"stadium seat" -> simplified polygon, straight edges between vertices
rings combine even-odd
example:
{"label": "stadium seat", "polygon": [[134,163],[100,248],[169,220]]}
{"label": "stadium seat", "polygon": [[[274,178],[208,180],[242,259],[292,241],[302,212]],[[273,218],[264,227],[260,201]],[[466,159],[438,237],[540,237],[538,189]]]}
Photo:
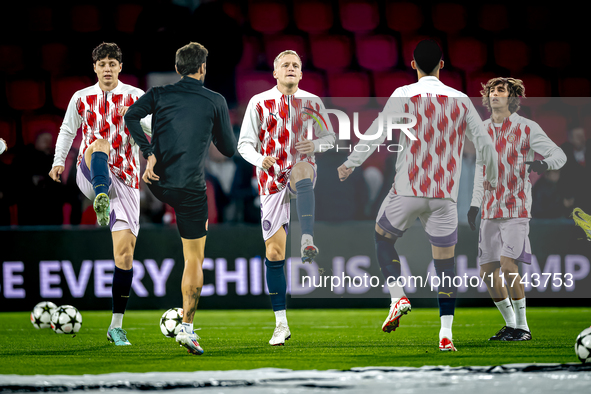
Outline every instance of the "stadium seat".
{"label": "stadium seat", "polygon": [[571,48],[569,42],[557,41],[549,41],[543,46],[542,62],[546,65],[553,68],[563,68],[571,64]]}
{"label": "stadium seat", "polygon": [[398,60],[398,46],[395,38],[389,35],[372,35],[368,36],[361,36],[356,39],[356,57],[360,65],[366,69],[373,71],[383,71],[395,66]]}
{"label": "stadium seat", "polygon": [[243,36],[243,50],[241,59],[236,68],[237,71],[242,70],[251,70],[256,68],[259,62],[259,55],[263,53],[261,44],[257,38],[253,36]]}
{"label": "stadium seat", "polygon": [[481,97],[481,92],[482,88],[481,84],[486,84],[489,80],[493,78],[498,77],[498,75],[492,72],[483,72],[479,73],[478,72],[472,73],[467,74],[466,83],[466,94],[470,97]]}
{"label": "stadium seat", "polygon": [[433,25],[438,30],[447,33],[456,33],[463,29],[466,25],[467,14],[465,7],[460,4],[448,3],[444,3],[440,4],[433,5],[432,13]]}
{"label": "stadium seat", "polygon": [[252,29],[260,33],[273,34],[277,33],[283,30],[287,27],[289,20],[285,3],[276,1],[250,1],[248,7],[249,19]]}
{"label": "stadium seat", "polygon": [[506,5],[502,4],[485,4],[481,6],[479,13],[478,22],[480,27],[485,30],[494,32],[498,32],[509,28],[508,13]]}
{"label": "stadium seat", "polygon": [[377,72],[373,74],[373,84],[375,97],[380,105],[385,105],[388,99],[396,89],[402,86],[417,82],[416,72],[395,71],[393,72]]}
{"label": "stadium seat", "polygon": [[529,74],[521,75],[517,74],[515,77],[522,80],[525,87],[526,98],[522,100],[522,106],[526,106],[532,108],[535,112],[535,109],[546,103],[550,100],[552,90],[550,81],[537,75]]}
{"label": "stadium seat", "polygon": [[7,100],[10,107],[17,110],[32,110],[41,108],[45,103],[45,82],[41,80],[25,79],[19,79],[15,80],[10,80],[6,81],[6,92],[8,100]]}
{"label": "stadium seat", "polygon": [[134,32],[136,23],[139,15],[144,7],[138,4],[119,4],[117,7],[115,17],[115,26],[116,30],[121,32],[130,34]]}
{"label": "stadium seat", "polygon": [[35,143],[37,135],[41,132],[50,132],[54,137],[54,141],[55,143],[61,125],[63,120],[63,118],[57,115],[44,114],[42,115],[34,115],[24,114],[21,119],[22,121],[22,132],[23,142],[25,145]]}
{"label": "stadium seat", "polygon": [[549,138],[559,146],[563,143],[567,141],[567,133],[568,127],[567,120],[564,116],[557,112],[553,111],[546,111],[536,116],[533,120],[537,122],[544,131],[545,131]]}
{"label": "stadium seat", "polygon": [[139,79],[136,75],[132,74],[119,74],[118,79],[124,83],[129,85],[143,89],[144,88],[140,85],[140,81]]}
{"label": "stadium seat", "polygon": [[265,50],[267,66],[273,69],[273,62],[277,55],[283,51],[288,49],[296,51],[300,56],[303,62],[307,62],[305,38],[297,35],[272,35],[265,38]]}
{"label": "stadium seat", "polygon": [[326,97],[326,78],[322,73],[311,71],[303,71],[303,77],[298,86],[303,90],[307,91],[320,97]]}
{"label": "stadium seat", "polygon": [[461,73],[445,69],[440,73],[440,79],[444,84],[462,92],[464,92],[463,81],[463,77]]}
{"label": "stadium seat", "polygon": [[98,7],[90,4],[72,5],[71,12],[71,27],[73,31],[83,33],[99,31],[101,29],[100,16]]}
{"label": "stadium seat", "polygon": [[30,8],[26,14],[27,18],[27,26],[29,31],[40,32],[48,32],[53,30],[52,20],[53,12],[51,7],[41,5],[37,5]]}
{"label": "stadium seat", "polygon": [[529,64],[529,53],[530,51],[528,46],[525,42],[518,40],[502,40],[494,42],[494,51],[496,64],[507,69],[512,73],[518,72],[520,71]]}
{"label": "stadium seat", "polygon": [[222,7],[224,13],[236,21],[239,25],[243,25],[246,18],[242,11],[240,4],[237,2],[223,2]]}
{"label": "stadium seat", "polygon": [[297,28],[305,32],[312,34],[322,33],[328,31],[333,25],[333,11],[330,2],[319,1],[298,1],[294,2],[294,17]]}
{"label": "stadium seat", "polygon": [[5,139],[8,149],[12,148],[17,143],[16,126],[14,120],[4,119],[0,119],[0,138]]}
{"label": "stadium seat", "polygon": [[81,90],[93,84],[90,78],[85,76],[71,76],[73,77],[54,78],[51,82],[51,93],[54,106],[59,109],[64,111],[67,110],[68,105],[73,95],[76,91]]}
{"label": "stadium seat", "polygon": [[487,47],[483,42],[473,38],[460,38],[451,41],[449,44],[449,60],[453,66],[465,71],[474,71],[483,67],[487,61]]}
{"label": "stadium seat", "polygon": [[356,33],[366,33],[373,30],[378,27],[380,19],[379,15],[378,6],[375,1],[345,0],[341,0],[339,10],[342,27],[346,30]]}
{"label": "stadium seat", "polygon": [[412,33],[419,29],[423,24],[423,17],[421,9],[416,4],[409,2],[388,2],[386,6],[386,16],[388,27],[393,30],[403,33]]}
{"label": "stadium seat", "polygon": [[258,72],[238,72],[236,76],[236,94],[239,103],[247,104],[254,95],[270,89],[271,88],[276,85],[276,81],[270,71],[266,72]]}
{"label": "stadium seat", "polygon": [[359,108],[367,104],[371,93],[370,88],[369,78],[367,74],[362,72],[345,72],[343,73],[334,73],[328,75],[328,89],[329,95],[332,99],[332,104],[336,106],[343,107],[348,109]]}
{"label": "stadium seat", "polygon": [[313,65],[317,68],[325,70],[333,70],[342,69],[348,67],[351,62],[352,56],[351,43],[349,37],[342,35],[328,35],[317,37],[311,41],[311,52]]}
{"label": "stadium seat", "polygon": [[3,60],[0,63],[0,72],[12,73],[18,71],[25,69],[24,68],[23,50],[21,46],[13,45],[0,45],[0,58]]}
{"label": "stadium seat", "polygon": [[586,78],[564,78],[559,80],[559,94],[561,98],[560,100],[571,106],[583,106],[589,104],[591,101],[591,88],[589,80]]}
{"label": "stadium seat", "polygon": [[52,43],[41,45],[41,68],[53,74],[60,74],[69,68],[69,52],[68,48],[65,44],[57,42]]}

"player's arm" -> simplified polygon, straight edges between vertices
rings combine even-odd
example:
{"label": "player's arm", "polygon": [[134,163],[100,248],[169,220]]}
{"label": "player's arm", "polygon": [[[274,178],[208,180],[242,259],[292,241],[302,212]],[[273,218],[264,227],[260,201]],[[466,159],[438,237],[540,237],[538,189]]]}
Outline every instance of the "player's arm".
{"label": "player's arm", "polygon": [[[324,152],[334,147],[336,140],[336,136],[334,131],[328,114],[326,114],[320,120],[322,124],[315,123],[315,132],[317,139],[313,140],[314,146],[314,153],[319,153]],[[319,111],[322,115],[324,110],[325,112],[325,107],[322,101],[318,99]],[[323,119],[326,123],[322,122]]]}
{"label": "player's arm", "polygon": [[547,170],[556,170],[563,167],[567,160],[566,156],[561,148],[556,145],[546,134],[539,125],[535,124],[531,127],[530,146],[534,152],[543,156],[544,160],[531,161],[527,161],[526,164],[529,164],[528,172],[534,171],[540,174]]}
{"label": "player's arm", "polygon": [[213,142],[219,152],[228,157],[235,155],[237,143],[230,120],[229,112],[226,101],[222,96],[220,102],[216,107],[216,112],[212,131],[213,135]]}
{"label": "player's arm", "polygon": [[143,155],[146,159],[153,154],[153,148],[146,136],[141,124],[141,120],[149,115],[154,113],[155,109],[155,101],[153,89],[151,89],[143,95],[130,106],[124,116],[125,123],[131,135],[142,151]]}
{"label": "player's arm", "polygon": [[472,198],[469,211],[468,212],[468,222],[470,226],[473,231],[476,229],[475,222],[481,206],[484,194],[484,188],[483,184],[484,180],[484,170],[483,166],[477,164],[476,167],[474,179],[474,185],[472,194]]}
{"label": "player's arm", "polygon": [[64,170],[66,158],[70,150],[73,141],[76,136],[77,130],[81,125],[83,120],[78,111],[78,102],[79,98],[77,94],[74,94],[69,103],[57,138],[54,159],[49,175],[55,182],[61,182],[60,177]]}
{"label": "player's arm", "polygon": [[476,149],[476,163],[482,166],[485,166],[486,172],[485,181],[489,182],[492,188],[496,188],[498,175],[498,160],[496,150],[492,140],[488,134],[478,113],[469,99],[468,97],[464,101],[468,107],[467,118],[467,126],[466,134],[469,139],[473,142]]}
{"label": "player's arm", "polygon": [[261,143],[260,142],[257,133],[260,129],[261,123],[260,117],[262,112],[257,111],[257,103],[252,98],[246,109],[242,125],[240,130],[240,134],[237,146],[237,150],[244,159],[251,164],[259,168],[266,170],[272,166],[276,160],[276,158],[270,157],[265,157],[257,151]]}

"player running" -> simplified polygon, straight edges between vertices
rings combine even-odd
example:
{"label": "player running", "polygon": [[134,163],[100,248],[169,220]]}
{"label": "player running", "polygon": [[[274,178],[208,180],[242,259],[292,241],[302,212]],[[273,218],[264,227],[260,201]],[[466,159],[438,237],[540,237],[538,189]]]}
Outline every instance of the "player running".
{"label": "player running", "polygon": [[[484,125],[495,145],[499,165],[498,178],[496,187],[483,180],[483,166],[477,164],[473,194],[468,220],[472,230],[475,230],[475,221],[481,206],[482,211],[479,240],[479,254],[480,274],[488,286],[488,291],[505,320],[506,325],[488,340],[517,341],[526,341],[532,338],[526,319],[525,292],[519,273],[517,262],[531,264],[531,249],[528,236],[532,202],[529,172],[534,171],[540,174],[547,170],[558,170],[566,163],[566,155],[545,133],[538,124],[517,114],[520,107],[520,97],[525,97],[525,88],[521,80],[512,78],[495,78],[488,81],[481,92],[483,104],[491,113],[491,118],[485,121]],[[545,159],[533,161],[535,153],[539,153]],[[509,300],[507,290],[503,283],[505,278],[513,303]],[[502,269],[504,278],[499,274]]]}
{"label": "player running", "polygon": [[[466,95],[443,84],[439,79],[439,73],[444,64],[440,47],[434,40],[423,40],[416,46],[411,67],[417,71],[418,82],[395,89],[382,114],[413,114],[417,119],[417,124],[408,130],[414,135],[414,140],[401,131],[399,143],[403,147],[397,158],[395,180],[390,192],[382,204],[376,220],[375,235],[377,257],[382,273],[386,277],[392,300],[389,314],[382,326],[383,331],[389,333],[399,326],[400,317],[412,309],[403,289],[394,282],[401,274],[401,267],[395,243],[413,223],[418,216],[431,242],[435,269],[439,278],[445,275],[448,279],[439,286],[438,295],[441,323],[439,335],[439,348],[443,351],[455,351],[452,335],[452,326],[455,308],[455,289],[451,280],[455,275],[455,261],[454,257],[458,223],[456,203],[461,169],[463,147],[465,135],[474,143],[477,151],[477,162],[486,165],[486,179],[496,185],[497,171],[493,145],[483,126],[479,115]],[[355,152],[337,169],[342,182],[372,154],[378,144],[382,144],[386,137],[386,127],[382,127],[380,138],[372,142],[372,149],[366,152]],[[365,135],[379,134],[377,118],[367,131]]]}
{"label": "player running", "polygon": [[311,263],[319,252],[313,241],[314,215],[315,198],[313,189],[316,177],[315,153],[321,152],[321,145],[334,146],[335,136],[327,116],[313,126],[317,139],[307,140],[308,124],[318,118],[318,111],[324,110],[324,105],[318,97],[297,87],[302,77],[302,61],[295,51],[287,50],[282,52],[275,58],[273,75],[277,81],[277,86],[254,96],[247,105],[238,143],[238,150],[245,160],[254,165],[256,169],[261,205],[261,221],[266,250],[266,276],[272,304],[276,317],[276,327],[269,343],[273,345],[284,345],[285,340],[291,337],[286,316],[286,282],[284,270],[287,232],[290,218],[290,197],[295,194],[298,217],[302,228],[301,246],[302,261]]}
{"label": "player running", "polygon": [[[123,118],[126,109],[145,93],[141,89],[125,84],[117,79],[122,67],[122,54],[120,49],[115,43],[102,43],[93,50],[92,54],[94,71],[97,75],[99,81],[94,85],[76,92],[70,100],[57,140],[53,166],[49,174],[54,181],[61,182],[60,177],[63,172],[66,158],[79,127],[82,126],[82,140],[77,161],[77,171],[76,182],[82,193],[93,202],[99,225],[104,226],[109,225],[112,233],[115,267],[112,286],[113,310],[112,320],[107,333],[107,339],[118,346],[131,345],[121,325],[130,293],[133,275],[133,255],[139,228],[140,195],[139,190],[139,148],[131,139]],[[145,133],[150,134],[150,118],[142,120],[142,127]]]}
{"label": "player running", "polygon": [[[231,124],[227,104],[223,96],[204,87],[206,68],[207,49],[198,43],[192,42],[177,50],[175,68],[182,77],[180,81],[174,84],[152,88],[131,107],[125,116],[131,134],[138,143],[147,162],[146,169],[142,178],[156,197],[175,208],[179,233],[182,241],[185,264],[181,286],[183,301],[183,324],[175,339],[192,354],[200,355],[204,353],[193,328],[194,317],[203,286],[203,273],[202,268],[207,231],[208,210],[204,169],[209,147],[212,141],[223,155],[230,157],[236,152],[236,141]],[[153,114],[153,138],[151,144],[143,134],[139,120],[149,114]]]}

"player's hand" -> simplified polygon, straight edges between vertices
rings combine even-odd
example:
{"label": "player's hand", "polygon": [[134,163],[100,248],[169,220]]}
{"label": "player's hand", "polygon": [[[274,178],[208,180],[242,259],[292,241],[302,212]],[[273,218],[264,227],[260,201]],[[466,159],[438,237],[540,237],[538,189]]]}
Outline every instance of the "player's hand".
{"label": "player's hand", "polygon": [[269,157],[265,157],[262,163],[262,168],[266,171],[274,165],[278,159],[277,157],[267,156]]}
{"label": "player's hand", "polygon": [[484,190],[491,191],[493,191],[497,188],[492,186],[492,185],[489,181],[485,181],[484,180],[483,185]]}
{"label": "player's hand", "polygon": [[61,183],[60,177],[63,172],[65,168],[64,166],[54,166],[49,173],[49,176],[55,181]]}
{"label": "player's hand", "polygon": [[129,108],[129,106],[121,106],[118,111],[120,116],[124,116],[128,110]]}
{"label": "player's hand", "polygon": [[533,171],[540,175],[546,171],[547,169],[548,171],[548,165],[545,161],[541,160],[537,160],[535,161],[526,161],[525,164],[529,164],[528,173],[532,173],[530,172]]}
{"label": "player's hand", "polygon": [[303,139],[305,140],[303,140],[298,141],[295,145],[296,150],[300,153],[308,155],[314,153],[315,147],[314,143],[310,140]]}
{"label": "player's hand", "polygon": [[150,180],[155,181],[159,181],[159,176],[154,173],[154,167],[157,162],[157,161],[154,154],[152,154],[152,155],[148,157],[145,171],[142,177],[143,181],[147,184],[151,184]]}
{"label": "player's hand", "polygon": [[471,206],[468,212],[467,216],[468,218],[468,222],[472,231],[476,230],[476,226],[475,222],[479,212],[479,208],[474,206]]}
{"label": "player's hand", "polygon": [[344,181],[350,176],[354,169],[354,167],[350,168],[346,167],[345,164],[342,164],[337,170],[340,181]]}

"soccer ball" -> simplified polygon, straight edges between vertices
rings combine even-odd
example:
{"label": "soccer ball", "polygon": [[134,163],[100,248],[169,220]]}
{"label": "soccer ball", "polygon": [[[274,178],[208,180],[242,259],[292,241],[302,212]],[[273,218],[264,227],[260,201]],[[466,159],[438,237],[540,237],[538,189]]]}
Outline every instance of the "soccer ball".
{"label": "soccer ball", "polygon": [[183,308],[171,308],[164,313],[161,318],[160,323],[160,328],[162,333],[167,337],[171,338],[175,338],[181,329],[183,317]]}
{"label": "soccer ball", "polygon": [[51,327],[56,333],[61,334],[69,334],[76,333],[80,330],[82,322],[82,317],[79,311],[74,306],[68,305],[62,305],[55,310],[51,316]]}
{"label": "soccer ball", "polygon": [[50,328],[50,323],[52,313],[57,309],[57,305],[51,302],[46,301],[42,301],[35,306],[31,313],[30,318],[32,323],[36,329],[46,328]]}
{"label": "soccer ball", "polygon": [[575,351],[580,361],[584,363],[591,362],[591,326],[582,331],[578,336],[575,343]]}

